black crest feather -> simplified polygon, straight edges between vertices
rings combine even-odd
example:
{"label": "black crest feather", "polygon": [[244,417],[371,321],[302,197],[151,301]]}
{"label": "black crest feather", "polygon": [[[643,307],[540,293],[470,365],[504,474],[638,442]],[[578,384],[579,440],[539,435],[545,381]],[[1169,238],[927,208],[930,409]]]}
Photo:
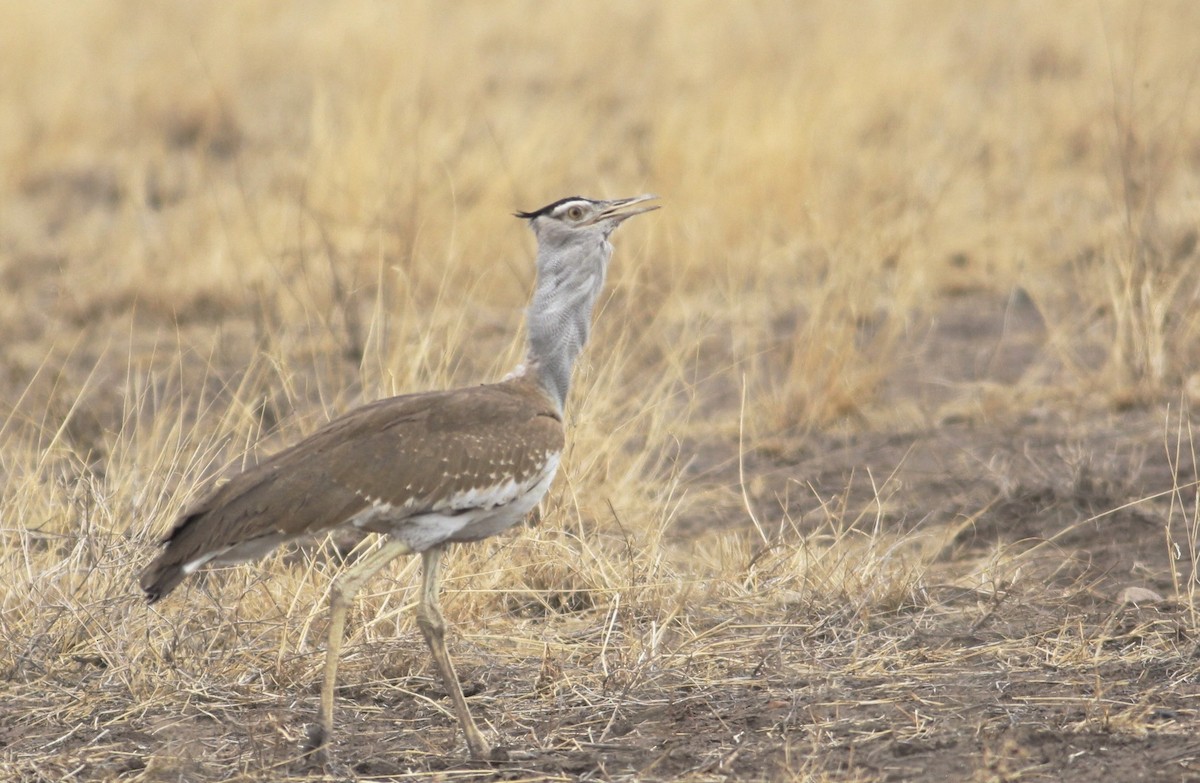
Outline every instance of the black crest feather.
{"label": "black crest feather", "polygon": [[549,214],[559,206],[565,203],[573,201],[588,201],[590,200],[580,196],[571,196],[556,201],[533,211],[527,212],[513,212],[514,216],[523,219],[532,219]]}

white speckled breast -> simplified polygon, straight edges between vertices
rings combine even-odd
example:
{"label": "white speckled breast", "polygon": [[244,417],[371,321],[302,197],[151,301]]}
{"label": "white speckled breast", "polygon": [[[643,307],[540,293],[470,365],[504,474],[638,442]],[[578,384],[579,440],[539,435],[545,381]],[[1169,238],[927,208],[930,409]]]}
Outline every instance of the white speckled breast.
{"label": "white speckled breast", "polygon": [[507,476],[497,484],[474,487],[460,491],[436,503],[427,511],[418,511],[410,505],[398,507],[377,500],[349,521],[355,526],[386,533],[405,542],[417,553],[443,543],[474,541],[494,535],[514,525],[531,512],[547,491],[553,480],[560,462],[560,452],[547,452],[541,465],[524,481]]}

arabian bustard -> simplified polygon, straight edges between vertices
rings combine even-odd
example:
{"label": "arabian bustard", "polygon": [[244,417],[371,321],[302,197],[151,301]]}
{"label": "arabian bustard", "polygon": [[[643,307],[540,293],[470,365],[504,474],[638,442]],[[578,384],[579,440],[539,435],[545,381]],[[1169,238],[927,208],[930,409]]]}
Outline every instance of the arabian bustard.
{"label": "arabian bustard", "polygon": [[393,397],[362,406],[220,486],[182,514],[163,543],[166,547],[141,575],[141,585],[151,603],[164,597],[186,576],[204,566],[240,562],[261,557],[283,542],[348,526],[388,536],[381,547],[343,572],[331,589],[330,621],[319,717],[310,734],[308,749],[321,751],[332,735],[335,682],[347,611],[360,587],[400,554],[420,553],[424,563],[417,618],[474,758],[487,759],[492,752],[473,720],[447,652],[438,600],[440,556],[448,544],[482,539],[507,529],[531,511],[546,492],[556,472],[564,442],[563,411],[574,362],[588,339],[593,306],[602,290],[612,248],[608,237],[624,219],[658,208],[642,204],[654,195],[606,201],[573,196],[516,216],[528,220],[538,242],[536,285],[527,315],[527,353],[524,363],[500,383]]}

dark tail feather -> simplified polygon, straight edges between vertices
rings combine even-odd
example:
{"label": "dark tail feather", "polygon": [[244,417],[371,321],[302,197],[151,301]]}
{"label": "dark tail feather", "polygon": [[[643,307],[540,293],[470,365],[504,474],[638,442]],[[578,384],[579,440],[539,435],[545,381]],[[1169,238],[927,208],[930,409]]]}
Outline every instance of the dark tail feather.
{"label": "dark tail feather", "polygon": [[195,524],[202,513],[188,512],[179,518],[166,537],[162,541],[163,549],[155,560],[142,572],[139,581],[149,603],[154,603],[169,594],[187,576],[182,567],[188,560],[187,545],[184,541],[190,528]]}
{"label": "dark tail feather", "polygon": [[173,562],[166,562],[169,554],[169,550],[158,557],[142,574],[140,578],[140,584],[149,603],[155,603],[173,590],[185,577],[181,564]]}

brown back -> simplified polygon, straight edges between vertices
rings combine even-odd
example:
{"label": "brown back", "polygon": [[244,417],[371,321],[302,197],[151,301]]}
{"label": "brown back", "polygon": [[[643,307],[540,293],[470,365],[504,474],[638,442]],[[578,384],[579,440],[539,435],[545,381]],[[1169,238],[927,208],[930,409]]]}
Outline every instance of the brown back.
{"label": "brown back", "polygon": [[547,454],[561,453],[564,441],[563,424],[553,402],[531,378],[519,377],[501,383],[388,398],[358,408],[224,484],[183,513],[164,542],[167,547],[142,575],[141,585],[153,601],[172,590],[186,574],[182,567],[210,556],[224,562],[259,556],[284,540],[336,528],[375,503],[389,504],[397,518],[425,513],[453,494],[513,481],[525,482],[545,464]]}

